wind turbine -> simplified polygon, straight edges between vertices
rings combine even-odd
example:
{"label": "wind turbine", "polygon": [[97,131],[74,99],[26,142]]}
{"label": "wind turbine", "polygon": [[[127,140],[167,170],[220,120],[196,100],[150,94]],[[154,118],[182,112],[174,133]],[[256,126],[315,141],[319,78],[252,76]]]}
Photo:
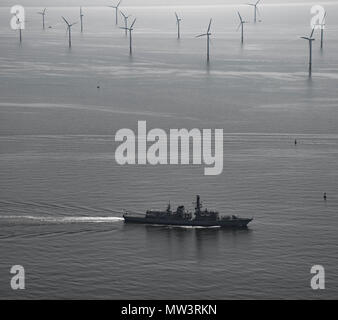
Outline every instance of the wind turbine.
{"label": "wind turbine", "polygon": [[180,19],[178,15],[175,11],[176,21],[177,27],[178,29],[178,33],[177,38],[180,39],[180,22],[182,21],[181,17]]}
{"label": "wind turbine", "polygon": [[244,24],[247,23],[247,22],[242,19],[242,17],[238,11],[239,20],[240,18],[240,23],[237,29],[238,30],[241,26],[241,42],[243,45],[244,41]]}
{"label": "wind turbine", "polygon": [[123,29],[129,31],[130,47],[130,55],[132,55],[132,35],[133,27],[136,21],[136,17],[133,22],[129,28],[127,27],[120,27],[120,29]]}
{"label": "wind turbine", "polygon": [[258,0],[256,3],[252,4],[248,4],[246,5],[253,6],[254,8],[254,23],[258,22],[257,21],[257,12],[259,15],[259,12],[258,5],[261,0]]}
{"label": "wind turbine", "polygon": [[324,31],[326,23],[326,20],[327,12],[325,12],[323,19],[320,25],[321,29],[321,49],[323,49],[324,35]]}
{"label": "wind turbine", "polygon": [[19,39],[21,45],[22,42],[22,21],[20,21],[19,16],[18,18],[16,14],[16,23],[19,27],[18,26],[19,32]]}
{"label": "wind turbine", "polygon": [[41,12],[38,12],[38,14],[42,15],[42,21],[43,29],[45,29],[45,22],[46,8],[43,8],[45,9]]}
{"label": "wind turbine", "polygon": [[313,37],[312,39],[314,32],[315,28],[313,28],[311,33],[310,37],[300,37],[303,39],[307,40],[309,43],[309,75],[311,78],[312,72],[312,42],[316,40]]}
{"label": "wind turbine", "polygon": [[81,34],[83,31],[83,19],[84,15],[82,9],[82,7],[80,7],[80,16],[81,30]]}
{"label": "wind turbine", "polygon": [[196,38],[202,37],[205,36],[207,37],[207,62],[211,61],[210,60],[210,37],[211,33],[210,32],[212,20],[211,18],[208,26],[207,33],[196,36]]}
{"label": "wind turbine", "polygon": [[124,19],[125,27],[125,34],[127,37],[128,29],[127,31],[128,25],[128,18],[131,16],[129,15],[124,14],[121,10],[120,12]]}
{"label": "wind turbine", "polygon": [[116,6],[108,6],[115,9],[115,15],[116,21],[116,25],[118,25],[118,13],[119,7],[122,1],[123,0],[120,0]]}
{"label": "wind turbine", "polygon": [[62,15],[62,18],[65,22],[67,24],[67,28],[69,41],[69,48],[71,48],[71,27],[77,23],[77,22],[70,24]]}

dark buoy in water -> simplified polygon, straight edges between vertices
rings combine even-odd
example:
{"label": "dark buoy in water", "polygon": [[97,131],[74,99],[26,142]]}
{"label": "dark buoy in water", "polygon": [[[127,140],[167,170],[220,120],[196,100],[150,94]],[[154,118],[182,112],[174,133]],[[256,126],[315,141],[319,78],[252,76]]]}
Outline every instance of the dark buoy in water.
{"label": "dark buoy in water", "polygon": [[294,144],[297,145],[297,140],[295,138]]}
{"label": "dark buoy in water", "polygon": [[327,194],[328,193],[324,192],[323,197],[323,198],[326,202],[327,198]]}

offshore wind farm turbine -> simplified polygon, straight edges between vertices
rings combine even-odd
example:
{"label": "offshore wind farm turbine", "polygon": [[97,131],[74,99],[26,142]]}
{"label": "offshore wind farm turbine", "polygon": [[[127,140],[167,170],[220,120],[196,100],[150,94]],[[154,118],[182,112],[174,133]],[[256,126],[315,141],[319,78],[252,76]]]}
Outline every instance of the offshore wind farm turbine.
{"label": "offshore wind farm turbine", "polygon": [[195,37],[197,38],[206,36],[207,40],[207,62],[211,61],[210,60],[210,38],[211,34],[210,32],[212,21],[212,19],[210,19],[210,20],[207,31],[205,34],[201,34]]}
{"label": "offshore wind farm turbine", "polygon": [[307,40],[309,43],[309,75],[311,78],[312,72],[312,42],[316,40],[313,37],[312,39],[314,32],[315,28],[313,28],[311,33],[310,37],[300,37],[303,39]]}
{"label": "offshore wind farm turbine", "polygon": [[239,20],[240,18],[240,23],[237,29],[238,30],[241,26],[241,42],[243,45],[244,41],[244,24],[247,22],[243,20],[242,17],[238,11]]}
{"label": "offshore wind farm turbine", "polygon": [[81,34],[83,31],[83,19],[84,15],[82,9],[82,7],[80,7],[80,18],[81,30]]}
{"label": "offshore wind farm turbine", "polygon": [[120,12],[124,19],[125,29],[125,33],[126,37],[128,33],[127,27],[128,29],[128,19],[130,16],[131,15],[127,15],[121,11]]}
{"label": "offshore wind farm turbine", "polygon": [[254,8],[254,23],[258,22],[257,21],[257,12],[259,15],[259,10],[258,5],[261,0],[258,0],[256,3],[252,4],[248,4],[246,5],[253,6]]}
{"label": "offshore wind farm turbine", "polygon": [[326,23],[326,20],[327,12],[325,12],[323,19],[320,25],[321,31],[321,49],[323,49],[324,39],[324,31]]}
{"label": "offshore wind farm turbine", "polygon": [[119,7],[122,1],[123,0],[120,0],[116,6],[112,5],[113,6],[108,6],[115,9],[115,24],[118,25],[118,15]]}
{"label": "offshore wind farm turbine", "polygon": [[132,55],[132,35],[133,27],[136,21],[136,17],[129,28],[127,27],[120,27],[120,29],[124,29],[128,31],[129,31],[130,49],[130,55]]}
{"label": "offshore wind farm turbine", "polygon": [[45,9],[41,12],[38,12],[38,14],[42,15],[42,25],[44,30],[45,28],[45,22],[46,8],[43,8]]}
{"label": "offshore wind farm turbine", "polygon": [[22,22],[16,14],[16,23],[18,27],[19,31],[19,41],[21,45],[22,42]]}
{"label": "offshore wind farm turbine", "polygon": [[67,24],[67,28],[69,41],[69,48],[71,48],[71,27],[77,23],[77,22],[70,24],[62,15],[62,18],[65,22]]}
{"label": "offshore wind farm turbine", "polygon": [[177,28],[177,33],[178,31],[177,35],[177,39],[180,39],[180,24],[182,20],[175,11],[176,20]]}

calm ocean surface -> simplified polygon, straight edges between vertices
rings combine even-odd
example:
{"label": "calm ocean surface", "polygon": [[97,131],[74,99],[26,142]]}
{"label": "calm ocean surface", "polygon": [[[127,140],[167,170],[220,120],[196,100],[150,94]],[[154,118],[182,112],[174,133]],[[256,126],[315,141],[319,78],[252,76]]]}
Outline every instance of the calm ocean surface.
{"label": "calm ocean surface", "polygon": [[[78,25],[73,28],[73,50],[68,49],[64,25],[59,17],[63,14],[73,21],[78,20],[78,8],[48,8],[47,24],[53,27],[42,32],[38,8],[27,8],[27,21],[22,47],[18,45],[18,35],[9,28],[9,8],[0,9],[0,298],[56,298],[161,299],[338,298],[338,54],[338,5],[327,5],[328,17],[325,49],[321,53],[318,40],[314,45],[314,73],[312,81],[306,77],[308,45],[298,37],[310,34],[310,5],[296,6],[262,6],[263,23],[246,25],[246,44],[241,48],[236,27],[238,23],[235,7],[181,8],[176,9],[184,18],[181,41],[175,40],[175,8],[125,8],[137,18],[134,35],[134,57],[129,59],[127,42],[122,31],[113,26],[113,12],[105,8],[86,8],[85,33],[81,36]],[[138,120],[147,120],[148,128],[224,128],[224,172],[218,176],[203,176],[203,166],[117,166],[114,156],[114,133],[121,128],[136,129]],[[125,225],[121,217],[122,209],[143,212],[150,208],[165,208],[169,200],[174,207],[183,204],[190,208],[196,194],[200,194],[206,207],[217,209],[222,213],[255,218],[248,230],[231,231],[214,228],[191,228]],[[10,266],[23,265],[26,271],[26,290],[18,292],[10,289]],[[326,273],[326,290],[314,291],[310,288],[310,268],[316,264],[324,265]],[[205,65],[205,40],[193,37],[205,31],[210,17],[214,17],[211,65]],[[241,6],[242,15],[248,20],[252,19],[252,11]],[[323,201],[323,192],[328,192],[328,201]]]}

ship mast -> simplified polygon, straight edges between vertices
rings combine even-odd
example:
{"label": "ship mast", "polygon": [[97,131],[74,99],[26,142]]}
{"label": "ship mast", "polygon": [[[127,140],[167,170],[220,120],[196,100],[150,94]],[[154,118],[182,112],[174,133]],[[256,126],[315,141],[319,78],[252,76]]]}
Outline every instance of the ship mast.
{"label": "ship mast", "polygon": [[167,206],[167,209],[166,210],[168,214],[171,214],[171,207],[170,200]]}
{"label": "ship mast", "polygon": [[202,205],[200,200],[200,196],[198,195],[196,196],[196,200],[195,215],[198,216],[199,216],[201,212]]}

